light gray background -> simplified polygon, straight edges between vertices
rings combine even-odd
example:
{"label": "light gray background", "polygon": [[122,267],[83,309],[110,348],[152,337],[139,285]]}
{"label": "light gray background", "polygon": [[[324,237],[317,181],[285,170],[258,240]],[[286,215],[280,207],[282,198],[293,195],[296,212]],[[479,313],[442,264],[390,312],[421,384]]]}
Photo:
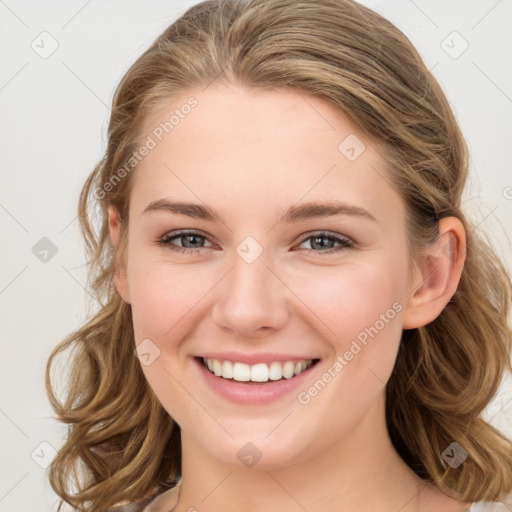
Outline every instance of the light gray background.
{"label": "light gray background", "polygon": [[[1,169],[0,212],[2,255],[0,274],[0,308],[2,337],[0,415],[1,449],[0,512],[55,510],[56,497],[46,480],[43,466],[52,459],[52,448],[61,446],[64,430],[54,421],[44,390],[44,367],[52,346],[85,321],[94,304],[84,287],[85,279],[84,259],[75,211],[81,184],[104,150],[109,107],[114,89],[128,67],[164,28],[196,1],[134,1],[64,0],[43,2],[0,0],[0,45]],[[511,255],[512,165],[512,2],[508,0],[367,0],[363,2],[389,18],[410,37],[441,84],[453,106],[471,151],[471,177],[466,197],[472,202],[472,217],[489,234],[508,263]],[[485,415],[507,435],[512,436],[512,394],[508,380]],[[50,238],[58,252],[44,264],[31,250],[42,237]],[[52,55],[41,58],[40,53],[50,51],[52,43],[59,45]],[[458,56],[467,41],[468,49]]]}

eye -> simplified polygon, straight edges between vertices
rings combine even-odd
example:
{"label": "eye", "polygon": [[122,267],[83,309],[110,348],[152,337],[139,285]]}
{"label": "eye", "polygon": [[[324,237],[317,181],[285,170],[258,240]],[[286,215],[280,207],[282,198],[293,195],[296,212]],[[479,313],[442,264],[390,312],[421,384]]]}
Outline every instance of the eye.
{"label": "eye", "polygon": [[[337,252],[348,249],[354,249],[355,245],[353,241],[348,238],[338,236],[324,232],[318,232],[312,235],[310,234],[301,240],[300,246],[306,242],[310,243],[311,250],[325,254]],[[327,248],[327,250],[316,251],[315,248],[323,249]],[[338,248],[333,246],[338,243]]]}
{"label": "eye", "polygon": [[[168,233],[161,238],[157,240],[157,244],[179,253],[197,253],[206,247],[213,247],[213,243],[208,246],[203,244],[208,241],[208,237],[195,230],[184,230],[177,232],[172,232]],[[309,250],[323,254],[327,254],[355,248],[355,243],[348,238],[339,236],[322,231],[314,234],[309,234],[301,239],[300,245],[308,242],[310,246]],[[181,240],[181,245],[177,245],[173,240]],[[314,250],[316,249],[327,249],[325,250]],[[339,246],[335,247],[336,243]]]}
{"label": "eye", "polygon": [[[157,240],[157,244],[168,248],[173,251],[181,253],[200,252],[201,249],[206,246],[202,245],[207,239],[207,237],[196,231],[188,230],[187,231],[173,232],[164,235],[161,239]],[[181,240],[183,245],[179,246],[172,242],[175,240]]]}

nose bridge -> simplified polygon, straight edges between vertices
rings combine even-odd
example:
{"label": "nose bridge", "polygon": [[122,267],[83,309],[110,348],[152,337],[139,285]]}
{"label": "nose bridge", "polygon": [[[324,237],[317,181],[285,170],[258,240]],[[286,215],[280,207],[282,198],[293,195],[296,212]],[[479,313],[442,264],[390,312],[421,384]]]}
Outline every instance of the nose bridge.
{"label": "nose bridge", "polygon": [[233,268],[226,278],[215,302],[213,317],[218,326],[231,329],[239,335],[250,338],[258,335],[262,327],[274,329],[282,325],[287,318],[283,285],[270,269],[272,263],[268,258],[268,254],[258,242],[252,237],[247,237],[236,247],[236,252],[233,256]]}

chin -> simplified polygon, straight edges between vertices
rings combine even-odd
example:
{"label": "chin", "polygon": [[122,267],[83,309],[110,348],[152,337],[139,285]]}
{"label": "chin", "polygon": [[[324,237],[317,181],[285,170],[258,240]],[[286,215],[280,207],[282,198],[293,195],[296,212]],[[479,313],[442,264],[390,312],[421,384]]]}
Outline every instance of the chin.
{"label": "chin", "polygon": [[202,449],[207,451],[212,458],[225,464],[239,468],[246,468],[254,470],[274,470],[298,463],[307,461],[311,456],[311,452],[306,445],[303,434],[297,437],[290,435],[285,430],[281,433],[261,434],[268,431],[262,429],[259,435],[245,435],[239,430],[234,438],[225,437],[221,439],[201,439]]}

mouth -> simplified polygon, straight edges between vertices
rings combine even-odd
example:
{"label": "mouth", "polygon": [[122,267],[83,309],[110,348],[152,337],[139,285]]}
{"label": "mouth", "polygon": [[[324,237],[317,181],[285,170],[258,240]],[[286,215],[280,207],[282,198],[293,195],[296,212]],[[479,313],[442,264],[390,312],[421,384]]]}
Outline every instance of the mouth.
{"label": "mouth", "polygon": [[195,358],[213,375],[220,378],[247,384],[263,384],[285,380],[290,380],[304,373],[311,367],[318,363],[320,359],[308,359],[284,361],[272,361],[267,363],[263,362],[252,365],[240,362],[202,357]]}
{"label": "mouth", "polygon": [[239,359],[245,359],[246,362],[229,360],[219,354],[218,358],[198,356],[192,357],[198,372],[198,382],[205,384],[208,391],[224,400],[239,404],[255,406],[267,404],[293,395],[293,391],[306,385],[307,380],[312,379],[321,359],[303,359],[295,358],[291,360],[275,360],[270,356],[258,358],[240,355]]}

